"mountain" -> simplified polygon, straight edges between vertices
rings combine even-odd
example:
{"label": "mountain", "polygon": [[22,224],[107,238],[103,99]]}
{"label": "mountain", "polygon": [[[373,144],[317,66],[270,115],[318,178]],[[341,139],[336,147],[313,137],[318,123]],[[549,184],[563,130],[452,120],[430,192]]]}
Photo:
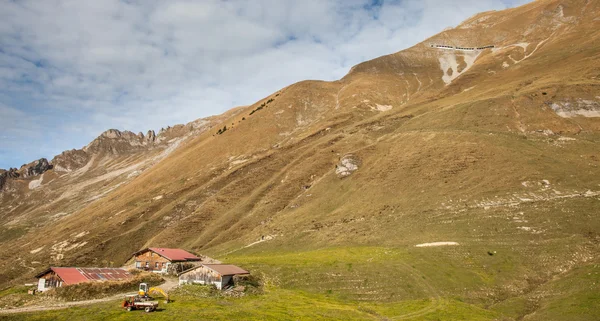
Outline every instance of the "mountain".
{"label": "mountain", "polygon": [[[392,302],[435,297],[456,300],[514,319],[542,319],[558,310],[568,319],[574,315],[597,316],[598,303],[572,310],[565,305],[592,302],[598,286],[580,285],[584,277],[599,285],[600,219],[600,2],[587,0],[539,0],[514,9],[481,13],[408,49],[359,64],[339,81],[303,81],[284,88],[248,106],[236,108],[222,115],[144,135],[109,130],[81,150],[68,151],[54,158],[40,175],[15,175],[17,170],[4,171],[1,197],[0,282],[5,285],[23,281],[49,265],[75,265],[124,264],[135,250],[150,246],[180,247],[230,262],[239,262],[280,279],[280,287],[320,292],[333,291],[351,300]],[[314,253],[304,263],[290,264],[303,253]],[[335,274],[335,283],[322,282]],[[325,254],[331,261],[317,261]]]}

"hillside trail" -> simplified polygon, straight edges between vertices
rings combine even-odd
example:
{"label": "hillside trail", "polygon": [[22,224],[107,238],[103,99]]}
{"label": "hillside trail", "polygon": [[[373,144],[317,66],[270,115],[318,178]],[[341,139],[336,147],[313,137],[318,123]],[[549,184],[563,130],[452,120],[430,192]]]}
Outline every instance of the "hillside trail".
{"label": "hillside trail", "polygon": [[[103,298],[79,301],[67,302],[62,302],[58,304],[50,305],[44,305],[32,306],[2,310],[0,310],[0,315],[45,311],[56,310],[64,309],[72,307],[89,305],[99,303],[121,300],[128,295],[135,295],[137,292],[124,292]],[[168,292],[174,288],[178,285],[178,279],[174,278],[165,278],[166,282],[158,286],[166,292]]]}
{"label": "hillside trail", "polygon": [[412,275],[417,284],[418,284],[428,293],[431,303],[427,306],[419,310],[403,314],[390,317],[391,320],[407,320],[415,318],[424,316],[442,308],[444,303],[440,294],[428,281],[426,281],[425,275],[415,268],[405,263],[400,263],[400,265],[404,267],[407,272]]}

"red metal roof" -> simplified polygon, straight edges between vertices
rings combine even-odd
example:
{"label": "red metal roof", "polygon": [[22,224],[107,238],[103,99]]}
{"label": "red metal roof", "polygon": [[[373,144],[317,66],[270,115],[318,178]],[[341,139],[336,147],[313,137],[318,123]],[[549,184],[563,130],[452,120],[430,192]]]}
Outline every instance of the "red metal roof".
{"label": "red metal roof", "polygon": [[181,249],[161,248],[150,248],[148,249],[172,261],[200,261],[202,258],[197,257],[193,254]]}
{"label": "red metal roof", "polygon": [[75,284],[88,281],[89,280],[76,269],[78,268],[66,267],[52,267],[51,270],[55,272],[63,281],[66,284]]}
{"label": "red metal roof", "polygon": [[249,274],[249,272],[241,268],[234,265],[222,264],[204,264],[202,265],[217,272],[222,275],[232,275],[245,274]]}
{"label": "red metal roof", "polygon": [[98,281],[111,280],[116,281],[130,278],[133,276],[127,271],[120,268],[86,268],[64,267],[51,267],[48,271],[37,276],[40,277],[51,270],[55,272],[63,281],[66,284],[75,284],[90,281]]}

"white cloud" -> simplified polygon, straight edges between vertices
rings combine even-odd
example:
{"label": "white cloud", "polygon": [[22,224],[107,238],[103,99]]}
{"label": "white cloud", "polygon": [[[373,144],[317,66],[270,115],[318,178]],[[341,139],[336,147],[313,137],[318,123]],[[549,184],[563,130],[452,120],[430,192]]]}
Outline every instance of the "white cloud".
{"label": "white cloud", "polygon": [[[420,0],[392,1],[375,6],[366,0],[243,1],[239,0],[220,1],[216,0],[197,1],[119,0],[87,1],[78,0],[16,1],[0,1],[0,137],[12,137],[12,141],[0,143],[0,168],[44,156],[51,157],[65,149],[82,146],[106,129],[114,128],[144,131],[219,113],[238,105],[249,104],[291,83],[305,79],[337,80],[359,62],[406,48],[480,11],[506,8],[504,0],[464,0],[460,1]],[[45,134],[31,137],[31,130]],[[43,137],[51,137],[52,146]],[[25,153],[25,144],[31,151]]]}

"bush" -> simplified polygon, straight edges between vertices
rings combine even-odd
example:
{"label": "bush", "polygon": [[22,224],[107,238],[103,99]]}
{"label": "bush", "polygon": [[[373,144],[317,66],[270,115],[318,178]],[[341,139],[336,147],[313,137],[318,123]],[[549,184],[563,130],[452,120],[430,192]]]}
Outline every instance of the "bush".
{"label": "bush", "polygon": [[129,269],[128,272],[133,275],[136,276],[140,274],[145,271],[135,268],[133,269]]}
{"label": "bush", "polygon": [[221,291],[217,289],[214,285],[186,284],[188,285],[183,285],[178,287],[171,292],[170,293],[172,296],[180,298],[202,298],[217,297],[221,297]]}
{"label": "bush", "polygon": [[217,134],[220,135],[226,131],[227,130],[227,126],[222,127],[224,128],[218,130]]}
{"label": "bush", "polygon": [[57,288],[55,288],[47,292],[47,295],[54,296],[58,298],[70,301],[86,300],[100,298],[124,292],[130,292],[137,291],[140,283],[147,283],[150,287],[158,285],[164,282],[164,280],[161,276],[154,273],[142,273],[129,280],[123,281],[86,282],[71,285],[67,285]]}
{"label": "bush", "polygon": [[239,275],[233,277],[234,286],[234,290],[238,291],[242,291],[246,294],[263,294],[263,283],[261,279],[254,275]]}
{"label": "bush", "polygon": [[218,290],[214,285],[186,284],[178,287],[169,293],[176,299],[203,298],[216,298],[227,297],[231,298],[242,297],[246,295],[257,295],[263,293],[263,282],[257,277],[253,275],[245,275],[241,276],[234,276],[233,281],[235,285],[224,290]]}

